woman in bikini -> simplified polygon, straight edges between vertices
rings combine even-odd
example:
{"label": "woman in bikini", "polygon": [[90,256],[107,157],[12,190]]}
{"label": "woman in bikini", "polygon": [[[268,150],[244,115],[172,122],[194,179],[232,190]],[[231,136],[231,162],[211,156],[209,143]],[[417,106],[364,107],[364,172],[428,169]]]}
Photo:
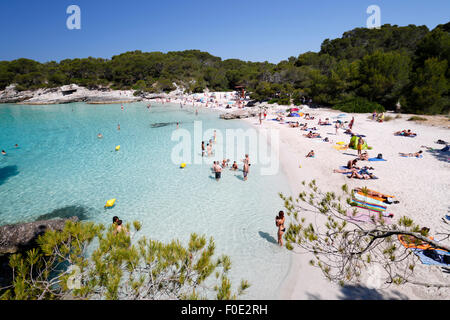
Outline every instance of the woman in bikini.
{"label": "woman in bikini", "polygon": [[283,211],[279,211],[279,215],[276,218],[276,225],[278,228],[278,234],[277,232],[278,238],[278,244],[281,246],[283,246],[282,237],[284,233],[286,230],[284,225],[285,221],[284,213]]}

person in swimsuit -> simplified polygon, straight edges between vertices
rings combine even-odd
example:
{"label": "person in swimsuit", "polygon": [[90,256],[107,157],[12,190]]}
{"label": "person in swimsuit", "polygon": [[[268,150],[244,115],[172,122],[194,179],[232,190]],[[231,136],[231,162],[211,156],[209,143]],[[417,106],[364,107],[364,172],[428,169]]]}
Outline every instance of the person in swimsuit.
{"label": "person in swimsuit", "polygon": [[99,139],[103,138],[103,136],[100,132],[97,136]]}
{"label": "person in swimsuit", "polygon": [[281,246],[283,246],[282,237],[284,233],[286,230],[284,225],[285,221],[284,212],[280,210],[278,216],[276,216],[275,221],[278,228],[278,233],[277,231],[278,239],[278,244]]}
{"label": "person in swimsuit", "polygon": [[358,152],[358,156],[361,156],[362,151],[362,147],[364,143],[364,140],[360,137],[358,140],[357,148]]}
{"label": "person in swimsuit", "polygon": [[238,171],[238,166],[236,161],[235,160],[230,170],[236,171],[237,169]]}
{"label": "person in swimsuit", "polygon": [[120,124],[118,124],[117,130],[120,131]]}
{"label": "person in swimsuit", "polygon": [[246,155],[246,158],[242,161],[244,162],[243,171],[244,180],[245,182],[248,178],[249,168],[250,165],[248,155]]}
{"label": "person in swimsuit", "polygon": [[6,155],[6,151],[4,150],[1,151],[2,155]]}
{"label": "person in swimsuit", "polygon": [[422,156],[422,152],[424,151],[421,150],[415,153],[399,153],[401,156],[406,157],[416,157],[418,158]]}
{"label": "person in swimsuit", "polygon": [[356,167],[356,165],[358,161],[357,157],[356,159],[352,160],[349,160],[347,164],[347,168],[350,169],[359,169],[359,167]]}
{"label": "person in swimsuit", "polygon": [[306,155],[307,159],[309,157],[314,157],[315,155],[313,150],[312,150]]}
{"label": "person in swimsuit", "polygon": [[205,145],[203,140],[201,145],[202,153],[202,157],[204,157],[205,153]]}

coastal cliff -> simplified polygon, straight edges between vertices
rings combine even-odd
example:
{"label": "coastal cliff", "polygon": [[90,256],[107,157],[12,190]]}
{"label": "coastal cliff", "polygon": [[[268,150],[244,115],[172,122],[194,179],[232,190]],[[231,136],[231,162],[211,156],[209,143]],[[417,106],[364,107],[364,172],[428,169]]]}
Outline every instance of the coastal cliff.
{"label": "coastal cliff", "polygon": [[62,104],[76,102],[84,102],[90,104],[124,103],[128,103],[142,101],[143,98],[139,96],[134,96],[134,90],[112,90],[108,88],[101,88],[93,90],[73,84],[71,85],[54,88],[50,88],[34,90],[18,91],[14,85],[9,86],[4,90],[0,92],[0,103],[17,103],[33,105]]}

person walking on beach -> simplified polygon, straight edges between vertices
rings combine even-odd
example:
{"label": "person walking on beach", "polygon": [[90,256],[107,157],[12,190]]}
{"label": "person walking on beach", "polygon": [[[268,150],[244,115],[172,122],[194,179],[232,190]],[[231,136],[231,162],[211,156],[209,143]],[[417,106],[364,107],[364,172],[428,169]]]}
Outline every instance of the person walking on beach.
{"label": "person walking on beach", "polygon": [[279,211],[278,217],[277,215],[275,219],[276,225],[277,228],[278,226],[278,233],[277,231],[278,239],[278,243],[280,246],[284,246],[283,245],[282,237],[285,231],[286,230],[284,225],[285,221],[284,213],[283,211]]}
{"label": "person walking on beach", "polygon": [[214,139],[214,143],[216,143],[217,136],[216,135],[216,130],[214,130],[214,137],[213,135]]}
{"label": "person walking on beach", "polygon": [[349,128],[351,131],[354,123],[354,118],[353,116],[349,124]]}
{"label": "person walking on beach", "polygon": [[202,157],[204,157],[205,153],[205,145],[203,140],[201,144],[202,153]]}

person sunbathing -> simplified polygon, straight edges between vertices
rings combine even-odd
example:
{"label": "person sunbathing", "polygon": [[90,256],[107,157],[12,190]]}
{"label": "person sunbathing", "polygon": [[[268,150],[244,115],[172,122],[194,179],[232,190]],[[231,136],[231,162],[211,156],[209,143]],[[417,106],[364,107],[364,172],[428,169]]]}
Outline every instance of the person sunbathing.
{"label": "person sunbathing", "polygon": [[306,155],[307,159],[309,157],[313,158],[315,155],[313,150],[312,150]]}
{"label": "person sunbathing", "polygon": [[362,153],[359,157],[359,159],[364,161],[368,161],[369,157],[368,153],[366,152]]}
{"label": "person sunbathing", "polygon": [[304,137],[305,136],[308,138],[319,138],[320,136],[320,134],[318,133],[313,133],[311,130],[309,133],[305,135],[304,133]]}
{"label": "person sunbathing", "polygon": [[400,202],[397,200],[393,200],[393,198],[389,197],[378,192],[366,189],[364,190],[361,188],[358,187],[354,188],[355,193],[356,192],[359,192],[363,194],[367,194],[369,196],[377,197],[383,199],[383,203],[384,202],[389,204],[394,203],[396,204]]}
{"label": "person sunbathing", "polygon": [[349,160],[347,163],[347,169],[359,169],[359,167],[356,167],[356,166],[358,159],[358,158],[353,159],[355,160]]}
{"label": "person sunbathing", "polygon": [[395,135],[406,136],[415,136],[418,134],[411,132],[411,130],[409,129],[407,130],[398,131],[394,133]]}
{"label": "person sunbathing", "polygon": [[291,126],[289,127],[295,128],[300,126],[298,122],[296,122],[288,124]]}
{"label": "person sunbathing", "polygon": [[353,169],[335,169],[334,168],[333,173],[351,173],[356,172],[359,170],[355,168],[351,168]]}
{"label": "person sunbathing", "polygon": [[376,179],[376,175],[375,177],[372,173],[366,171],[364,172],[359,171],[361,172],[354,171],[348,178],[364,179],[365,180],[372,179]]}
{"label": "person sunbathing", "polygon": [[416,157],[418,158],[422,156],[422,152],[424,151],[421,150],[415,153],[400,153],[399,152],[400,156],[407,157]]}

